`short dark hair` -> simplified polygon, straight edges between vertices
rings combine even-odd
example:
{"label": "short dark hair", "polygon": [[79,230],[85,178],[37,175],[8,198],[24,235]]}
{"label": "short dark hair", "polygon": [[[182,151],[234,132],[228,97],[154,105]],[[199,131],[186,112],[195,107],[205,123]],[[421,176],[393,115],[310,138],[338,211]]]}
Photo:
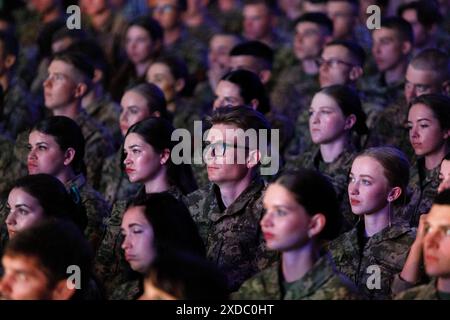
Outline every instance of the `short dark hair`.
{"label": "short dark hair", "polygon": [[184,203],[177,199],[168,192],[163,192],[159,193],[140,194],[127,203],[127,208],[142,206],[144,207],[144,215],[152,227],[154,235],[154,246],[157,251],[157,256],[168,250],[180,250],[187,251],[193,254],[204,257],[206,254],[203,242],[199,235],[197,227],[191,216],[189,211]]}
{"label": "short dark hair", "polygon": [[330,180],[318,171],[311,169],[300,168],[294,171],[288,171],[283,174],[274,182],[284,187],[295,196],[296,201],[305,208],[308,215],[313,216],[318,213],[322,213],[326,219],[325,227],[318,237],[325,240],[331,240],[337,237],[342,223],[342,216],[339,211],[339,206],[335,190]]}
{"label": "short dark hair", "polygon": [[270,47],[263,43],[255,40],[256,41],[249,41],[242,43],[238,44],[234,47],[232,49],[229,54],[231,56],[249,55],[261,59],[264,63],[266,68],[271,70],[272,66],[274,57],[274,52]]}
{"label": "short dark hair", "polygon": [[57,283],[62,280],[67,279],[70,275],[67,271],[68,267],[74,265],[79,267],[81,271],[81,289],[77,289],[72,299],[82,299],[85,291],[91,278],[91,273],[93,254],[87,241],[79,229],[71,222],[60,220],[44,221],[21,232],[8,242],[5,249],[4,255],[12,257],[21,256],[33,257],[37,260],[48,280],[48,288],[54,288]]}
{"label": "short dark hair", "polygon": [[425,94],[414,98],[410,103],[410,108],[416,104],[423,104],[430,108],[434,115],[438,121],[441,127],[441,129],[446,130],[450,129],[450,97],[442,94]]}
{"label": "short dark hair", "polygon": [[144,82],[142,83],[134,84],[126,88],[125,92],[132,91],[136,92],[143,97],[146,101],[148,110],[150,114],[155,112],[159,112],[161,117],[167,120],[170,119],[166,107],[166,102],[164,94],[160,88],[152,83]]}
{"label": "short dark hair", "polygon": [[76,41],[83,40],[87,38],[87,34],[83,30],[79,29],[69,29],[65,26],[56,31],[52,36],[52,43],[53,43],[62,39],[66,38],[70,38]]}
{"label": "short dark hair", "polygon": [[[433,201],[433,204],[442,205],[449,205],[450,207],[450,189],[446,189],[436,195]],[[450,215],[450,210],[449,213]]]}
{"label": "short dark hair", "polygon": [[67,150],[69,148],[73,148],[75,151],[75,155],[71,165],[75,173],[81,173],[86,174],[86,167],[84,162],[85,146],[85,139],[81,129],[75,121],[65,116],[51,116],[41,121],[34,126],[31,131],[37,131],[52,136],[63,151]]}
{"label": "short dark hair", "polygon": [[188,67],[184,60],[174,55],[163,55],[156,58],[152,63],[149,68],[154,64],[159,63],[166,65],[168,67],[171,74],[174,78],[176,80],[180,79],[184,80],[185,84],[184,88],[183,88],[179,94],[183,96],[188,96],[191,92],[190,93],[191,86]]}
{"label": "short dark hair", "polygon": [[441,82],[443,82],[450,79],[450,59],[447,53],[442,50],[435,48],[428,48],[421,51],[416,55],[412,59],[409,64],[416,69],[421,70],[431,71],[437,74]]}
{"label": "short dark hair", "polygon": [[403,4],[398,7],[397,11],[397,15],[402,18],[403,13],[408,10],[413,10],[416,12],[417,18],[420,24],[429,29],[435,24],[440,24],[443,18],[440,12],[438,5],[435,1],[431,0],[424,1],[423,0],[419,1],[415,1]]}
{"label": "short dark hair", "polygon": [[4,54],[4,56],[11,55],[18,57],[19,51],[19,45],[16,37],[12,34],[8,32],[0,31],[0,41],[3,46]]}
{"label": "short dark hair", "polygon": [[83,53],[77,51],[65,50],[64,52],[58,53],[53,56],[52,61],[62,61],[72,66],[83,75],[90,81],[93,79],[95,70],[92,61]]}
{"label": "short dark hair", "polygon": [[401,41],[403,41],[410,42],[412,45],[414,42],[414,35],[412,27],[409,22],[400,17],[386,17],[381,20],[381,28],[385,28],[394,30],[397,34]]}
{"label": "short dark hair", "polygon": [[238,69],[227,73],[223,77],[222,75],[221,81],[228,81],[234,84],[239,87],[240,94],[245,104],[250,105],[251,101],[254,99],[258,100],[258,111],[264,114],[268,113],[270,110],[270,102],[268,97],[266,93],[266,90],[259,77],[254,73],[250,71],[242,69]]}
{"label": "short dark hair", "polygon": [[315,23],[316,24],[325,29],[328,35],[332,35],[333,33],[333,29],[334,29],[332,20],[326,15],[323,13],[315,12],[311,12],[309,13],[305,13],[295,20],[293,25],[296,26],[300,23],[307,22]]}
{"label": "short dark hair", "polygon": [[132,20],[129,24],[127,29],[128,29],[133,26],[138,26],[146,30],[149,34],[153,42],[159,41],[163,41],[164,32],[161,26],[158,21],[154,19],[150,16],[141,16]]}
{"label": "short dark hair", "polygon": [[333,40],[325,45],[325,47],[334,46],[342,46],[346,48],[349,51],[352,58],[356,60],[359,66],[364,67],[365,60],[366,58],[366,54],[363,48],[356,42],[348,40]]}

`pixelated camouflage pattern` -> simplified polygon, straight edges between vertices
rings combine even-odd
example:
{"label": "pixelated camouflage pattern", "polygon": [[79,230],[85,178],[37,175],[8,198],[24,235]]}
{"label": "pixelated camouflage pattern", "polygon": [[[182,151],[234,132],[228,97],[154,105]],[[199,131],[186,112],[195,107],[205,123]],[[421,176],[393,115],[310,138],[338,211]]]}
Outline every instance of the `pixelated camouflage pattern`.
{"label": "pixelated camouflage pattern", "polygon": [[440,300],[443,298],[439,294],[437,287],[437,279],[434,279],[427,284],[414,287],[400,293],[393,298],[396,300]]}

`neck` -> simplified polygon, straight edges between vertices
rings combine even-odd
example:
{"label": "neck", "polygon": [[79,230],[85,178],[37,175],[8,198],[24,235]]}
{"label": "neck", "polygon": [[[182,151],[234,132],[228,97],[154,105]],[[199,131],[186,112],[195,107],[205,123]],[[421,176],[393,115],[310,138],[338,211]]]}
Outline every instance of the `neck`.
{"label": "neck", "polygon": [[441,292],[448,293],[450,293],[450,278],[444,277],[438,277],[437,282],[437,290]]}
{"label": "neck", "polygon": [[75,120],[79,113],[81,109],[81,101],[77,101],[75,102],[70,104],[62,107],[56,108],[52,110],[53,116],[65,116],[70,118],[73,120]]}
{"label": "neck", "polygon": [[318,74],[319,70],[319,69],[316,62],[315,62],[314,58],[306,58],[301,61],[302,65],[302,68],[305,73],[309,75],[314,75]]}
{"label": "neck", "polygon": [[181,36],[181,29],[179,26],[175,26],[174,28],[164,30],[164,44],[165,46],[169,46],[176,42]]}
{"label": "neck", "polygon": [[232,182],[222,183],[218,184],[218,185],[220,192],[222,201],[226,207],[229,207],[239,196],[250,184],[251,183],[251,179],[250,172],[244,178],[237,182]]}
{"label": "neck", "polygon": [[300,248],[294,250],[286,251],[282,253],[282,270],[285,281],[289,282],[293,282],[302,278],[313,266],[319,258],[317,250],[315,250],[313,242],[309,240],[309,242]]}
{"label": "neck", "polygon": [[91,17],[91,22],[93,27],[97,30],[101,29],[106,23],[111,14],[111,11],[106,8],[104,8],[106,9],[92,16]]}
{"label": "neck", "polygon": [[399,82],[404,80],[404,76],[406,72],[407,65],[406,61],[406,57],[405,57],[404,61],[400,63],[394,68],[390,70],[387,70],[384,75],[386,83],[389,85],[394,83]]}
{"label": "neck", "polygon": [[388,227],[390,222],[388,205],[385,206],[385,207],[377,212],[376,212],[369,214],[364,215],[365,230],[366,236],[370,237],[378,233],[384,229],[384,228]]}
{"label": "neck", "polygon": [[165,167],[159,171],[158,174],[149,181],[144,183],[145,189],[146,194],[152,193],[156,193],[163,192],[167,191],[170,187],[170,185],[167,176],[167,171]]}
{"label": "neck", "polygon": [[56,175],[56,179],[57,178],[64,184],[66,184],[76,176],[76,175],[72,169],[68,167],[66,167],[63,171]]}
{"label": "neck", "polygon": [[343,135],[342,137],[332,142],[325,144],[320,144],[320,151],[323,159],[325,163],[330,163],[337,159],[342,152],[344,152],[346,146],[348,142],[347,136]]}
{"label": "neck", "polygon": [[439,166],[445,156],[450,150],[450,149],[446,143],[444,143],[444,145],[439,150],[432,154],[426,156],[425,159],[425,166],[427,170],[431,170]]}
{"label": "neck", "polygon": [[140,63],[139,62],[136,66],[135,64],[135,71],[137,76],[139,77],[143,77],[146,73],[147,70],[151,64],[151,59],[148,59],[147,61]]}

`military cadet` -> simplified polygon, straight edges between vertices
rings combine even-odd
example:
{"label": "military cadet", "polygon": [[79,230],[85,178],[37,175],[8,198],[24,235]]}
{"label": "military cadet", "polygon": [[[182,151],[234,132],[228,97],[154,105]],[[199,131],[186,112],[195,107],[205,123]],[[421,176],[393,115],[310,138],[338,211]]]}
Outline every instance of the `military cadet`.
{"label": "military cadet", "polygon": [[430,211],[423,220],[423,232],[420,250],[421,251],[420,258],[424,262],[426,274],[432,279],[428,284],[421,285],[402,292],[395,297],[395,299],[404,300],[450,300],[450,281],[449,277],[450,269],[450,242],[450,190],[445,190],[436,196]]}
{"label": "military cadet", "polygon": [[354,228],[333,241],[328,246],[338,270],[347,275],[369,299],[389,299],[391,295],[391,284],[395,275],[401,271],[406,259],[410,247],[415,237],[415,232],[409,227],[409,223],[397,218],[399,207],[404,203],[409,174],[409,163],[405,155],[400,150],[390,147],[369,148],[357,156],[353,162],[349,178],[348,193],[352,212],[361,219]]}
{"label": "military cadet", "polygon": [[232,33],[237,35],[242,33],[242,1],[236,0],[217,0],[209,3],[208,10],[210,11],[211,15],[219,24],[224,32]]}
{"label": "military cadet", "polygon": [[[163,92],[155,85],[149,83],[142,83],[131,87],[125,91],[121,101],[120,127],[121,133],[121,144],[129,128],[136,123],[152,116],[167,118],[166,104]],[[135,194],[139,188],[139,184],[134,184],[130,183],[122,167],[122,161],[123,151],[122,147],[114,154],[106,159],[102,169],[99,191],[103,194],[110,205],[112,205],[119,200],[126,200]]]}
{"label": "military cadet", "polygon": [[439,176],[440,165],[444,157],[450,150],[449,138],[450,134],[450,114],[447,109],[450,104],[450,97],[438,94],[425,94],[413,99],[410,104],[407,126],[409,133],[410,142],[414,150],[416,156],[411,170],[410,187],[414,194],[408,206],[407,216],[412,226],[417,226],[419,222],[419,216],[429,210],[433,199],[437,193],[439,182],[438,176]]}
{"label": "military cadet", "polygon": [[115,101],[120,101],[124,91],[128,86],[136,84],[143,81],[148,68],[156,58],[160,55],[163,48],[163,31],[158,22],[150,17],[142,16],[131,21],[127,29],[124,44],[124,48],[126,52],[127,60],[121,66],[117,73],[113,78],[110,85],[110,92]]}
{"label": "military cadet", "polygon": [[412,51],[414,40],[412,27],[408,22],[401,18],[395,17],[390,17],[381,20],[381,29],[375,29],[372,33],[372,54],[375,60],[379,72],[374,75],[369,75],[363,79],[360,84],[360,89],[367,95],[374,99],[380,100],[383,105],[387,105],[399,98],[403,89],[405,78],[405,73],[408,63],[408,58]]}
{"label": "military cadet", "polygon": [[[21,232],[8,243],[2,258],[2,263],[4,271],[0,283],[0,295],[2,299],[17,300],[85,300],[90,287],[92,256],[89,245],[78,228],[71,222],[58,220],[60,221],[46,221]],[[72,273],[68,272],[70,266],[77,266],[82,276],[78,278],[79,283],[73,283]]]}
{"label": "military cadet", "polygon": [[448,54],[450,53],[449,40],[449,35],[443,32],[440,26],[442,20],[442,16],[439,11],[439,7],[435,1],[427,1],[422,0],[418,1],[414,1],[401,5],[397,10],[398,15],[410,23],[413,28],[414,36],[414,47],[413,51],[414,55],[427,48],[437,48],[443,50]]}
{"label": "military cadet", "polygon": [[81,129],[86,142],[86,149],[84,153],[87,170],[87,180],[93,188],[98,188],[100,180],[101,169],[105,158],[113,153],[113,149],[112,138],[109,132],[86,113],[81,104],[83,98],[92,84],[94,69],[83,54],[75,52],[65,52],[54,57],[48,68],[48,77],[43,84],[44,88],[45,106],[53,115],[59,115],[68,117],[74,120]]}
{"label": "military cadet", "polygon": [[439,179],[438,194],[446,189],[450,189],[450,153],[448,153],[444,158],[442,161],[440,166]]}
{"label": "military cadet", "polygon": [[440,93],[448,95],[450,92],[450,63],[448,55],[437,49],[425,49],[413,58],[407,67],[404,90],[402,98],[388,105],[377,117],[372,126],[368,144],[369,146],[388,145],[393,145],[405,152],[411,158],[414,153],[409,142],[406,125],[408,115],[409,105],[412,99],[423,94],[432,93]]}
{"label": "military cadet", "polygon": [[37,121],[40,114],[38,110],[38,106],[34,104],[25,84],[15,74],[14,69],[18,56],[19,47],[17,41],[14,36],[8,33],[0,32],[0,85],[3,91],[3,102],[0,111],[0,133],[6,137],[15,140],[18,134],[28,129]]}
{"label": "military cadet", "polygon": [[81,129],[74,121],[67,117],[61,116],[54,116],[43,120],[33,127],[28,138],[28,150],[27,165],[29,174],[45,173],[55,176],[64,184],[76,203],[84,206],[88,221],[85,234],[91,244],[94,251],[98,248],[103,233],[105,228],[103,221],[110,214],[110,208],[102,196],[90,186],[85,177],[86,170],[84,162],[85,142]]}
{"label": "military cadet", "polygon": [[184,204],[167,192],[147,194],[141,198],[137,198],[130,203],[125,210],[120,226],[121,240],[119,244],[130,268],[138,274],[134,278],[122,283],[117,284],[109,299],[116,300],[129,300],[136,299],[143,294],[143,277],[153,262],[162,255],[169,255],[171,251],[181,250],[200,257],[205,257],[205,248],[192,217]]}
{"label": "military cadet", "polygon": [[[173,161],[175,156],[171,156],[175,142],[171,140],[172,133],[174,129],[168,121],[160,117],[150,117],[135,124],[128,129],[125,139],[123,150],[124,154],[122,158],[123,166],[122,168],[126,173],[130,182],[142,184],[142,188],[138,192],[139,196],[147,193],[168,192],[181,202],[185,195],[197,189],[190,166],[186,164],[175,165]],[[125,263],[123,255],[119,248],[121,242],[120,227],[127,200],[115,202],[110,218],[105,220],[107,228],[97,254],[95,267],[97,274],[105,285],[107,294],[111,294],[112,286],[122,280]]]}
{"label": "military cadet", "polygon": [[263,202],[265,213],[260,223],[268,249],[281,251],[281,261],[277,263],[246,281],[231,298],[235,299],[320,300],[333,300],[358,299],[357,289],[348,278],[337,272],[329,254],[325,252],[320,252],[321,242],[333,239],[338,235],[340,223],[338,203],[333,187],[326,177],[314,170],[308,169],[302,169],[297,172],[284,174],[268,187],[265,193]]}
{"label": "military cadet", "polygon": [[[346,199],[348,175],[351,165],[356,154],[359,149],[358,141],[353,141],[353,133],[359,138],[368,132],[365,122],[366,117],[361,107],[361,103],[355,90],[349,87],[341,85],[333,85],[322,89],[314,96],[309,111],[309,129],[313,142],[316,146],[313,147],[294,160],[288,162],[287,167],[294,169],[301,167],[313,168],[327,175],[331,180],[335,188],[342,214],[346,214],[348,208]],[[347,214],[345,224],[344,230],[352,227],[355,221],[354,216]]]}
{"label": "military cadet", "polygon": [[189,33],[200,41],[206,46],[213,35],[221,31],[221,28],[217,21],[210,15],[207,9],[208,1],[181,1],[186,3],[184,10],[182,14],[182,19],[189,31]]}
{"label": "military cadet", "polygon": [[262,194],[266,186],[260,177],[258,168],[264,146],[258,146],[257,141],[248,144],[244,142],[244,132],[250,129],[254,129],[261,134],[270,132],[270,127],[262,114],[249,107],[241,107],[223,107],[216,109],[208,122],[212,125],[206,136],[204,155],[207,166],[208,179],[211,183],[188,196],[187,203],[206,247],[208,259],[216,264],[226,275],[229,291],[235,291],[248,278],[265,268],[272,262],[274,257],[265,249],[259,222],[262,217]]}
{"label": "military cadet", "polygon": [[357,24],[359,12],[359,1],[355,0],[328,0],[327,3],[327,14],[329,18],[333,21],[333,40],[355,40],[355,28]]}
{"label": "military cadet", "polygon": [[83,18],[87,16],[87,19],[83,19],[83,30],[87,30],[104,50],[108,63],[114,71],[117,69],[123,61],[121,50],[123,38],[124,38],[127,27],[127,22],[124,17],[118,13],[113,11],[108,0],[99,0],[95,1],[85,0],[81,0],[80,3],[81,10],[83,14]]}
{"label": "military cadet", "polygon": [[193,36],[183,23],[182,16],[182,12],[186,5],[185,1],[175,0],[154,0],[152,8],[153,18],[159,22],[164,32],[163,46],[165,53],[176,56],[185,62],[188,67],[190,75],[197,80],[203,80],[206,70],[207,42],[205,43]]}
{"label": "military cadet", "polygon": [[278,3],[278,7],[280,11],[276,19],[276,26],[279,31],[283,34],[285,38],[289,39],[292,38],[294,30],[295,22],[302,14],[303,12],[302,4],[303,0],[279,0]]}

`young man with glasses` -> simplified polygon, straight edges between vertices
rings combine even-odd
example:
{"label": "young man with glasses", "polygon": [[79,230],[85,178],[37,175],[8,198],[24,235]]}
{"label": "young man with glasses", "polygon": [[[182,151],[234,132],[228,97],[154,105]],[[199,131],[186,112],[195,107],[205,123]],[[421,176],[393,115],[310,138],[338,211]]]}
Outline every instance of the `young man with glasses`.
{"label": "young man with glasses", "polygon": [[263,215],[262,204],[262,195],[265,188],[265,184],[259,174],[259,167],[261,156],[261,147],[254,143],[262,141],[246,141],[245,136],[249,129],[256,129],[256,135],[260,135],[260,130],[266,130],[265,133],[270,134],[270,127],[262,114],[249,107],[239,106],[218,108],[208,120],[211,127],[207,134],[205,142],[207,146],[203,153],[207,168],[208,178],[211,183],[207,186],[189,195],[187,203],[207,250],[207,257],[216,264],[227,276],[229,291],[235,291],[247,279],[269,265],[273,260],[272,254],[266,251],[259,223]]}
{"label": "young man with glasses", "polygon": [[[416,240],[411,249],[407,262],[411,259],[415,260],[414,267],[411,273],[408,274],[404,268],[400,276],[404,283],[409,283],[409,287],[413,286],[416,282],[420,273],[418,267],[421,263],[423,258],[426,273],[432,280],[427,284],[418,286],[402,292],[397,295],[395,299],[402,300],[450,300],[450,190],[445,190],[436,196],[434,200],[433,205],[429,213],[421,219]],[[415,257],[411,257],[414,253]]]}

